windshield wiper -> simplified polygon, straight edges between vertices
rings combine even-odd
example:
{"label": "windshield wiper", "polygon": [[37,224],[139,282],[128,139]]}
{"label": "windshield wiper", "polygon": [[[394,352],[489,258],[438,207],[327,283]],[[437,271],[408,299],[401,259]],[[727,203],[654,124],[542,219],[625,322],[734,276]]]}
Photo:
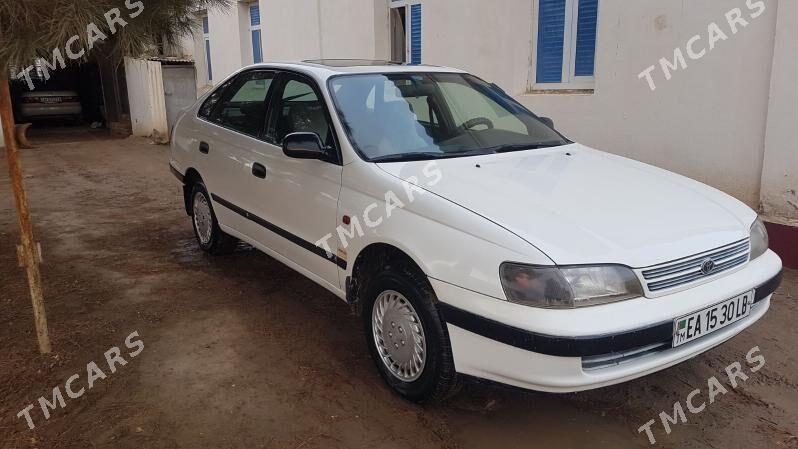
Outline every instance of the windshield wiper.
{"label": "windshield wiper", "polygon": [[375,163],[390,162],[401,162],[427,160],[475,156],[489,154],[493,154],[494,150],[469,150],[471,151],[449,152],[428,152],[406,153],[388,155],[372,158],[368,161]]}
{"label": "windshield wiper", "polygon": [[503,145],[491,148],[495,153],[505,153],[510,152],[530,150],[553,147],[562,146],[568,144],[561,140],[556,141],[552,141],[529,144],[519,144]]}

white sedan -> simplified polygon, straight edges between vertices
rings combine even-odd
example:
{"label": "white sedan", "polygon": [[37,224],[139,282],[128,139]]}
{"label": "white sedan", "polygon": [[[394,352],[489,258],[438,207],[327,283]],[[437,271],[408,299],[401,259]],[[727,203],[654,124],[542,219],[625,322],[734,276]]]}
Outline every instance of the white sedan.
{"label": "white sedan", "polygon": [[570,393],[631,380],[685,361],[733,337],[764,316],[780,280],[781,259],[769,249],[766,231],[753,210],[726,194],[688,178],[572,142],[555,130],[551,120],[536,116],[497,87],[457,69],[330,60],[249,66],[230,76],[180,117],[173,131],[171,169],[184,185],[186,211],[191,217],[200,248],[215,254],[230,252],[238,240],[244,240],[328,289],[361,314],[370,350],[382,377],[400,395],[415,401],[439,400],[454,391],[462,377],[471,376],[535,390]]}

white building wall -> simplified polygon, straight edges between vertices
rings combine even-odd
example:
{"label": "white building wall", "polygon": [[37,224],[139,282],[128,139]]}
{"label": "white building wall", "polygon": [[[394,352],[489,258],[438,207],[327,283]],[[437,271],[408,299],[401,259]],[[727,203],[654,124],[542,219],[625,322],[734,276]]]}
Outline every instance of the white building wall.
{"label": "white building wall", "polygon": [[[240,31],[242,7],[238,2],[231,2],[228,6],[221,8],[213,8],[208,10],[211,57],[213,77],[212,84],[216,84],[225,78],[231,73],[248,64],[243,60],[241,48],[243,44],[250,45],[248,41],[242,42],[242,35]],[[200,38],[203,35],[200,30]]]}
{"label": "white building wall", "polygon": [[313,0],[260,0],[264,61],[286,61],[320,57],[320,2]]}
{"label": "white building wall", "polygon": [[[373,59],[377,57],[383,57],[388,46],[387,37],[387,2],[384,6],[377,0],[338,0],[334,2],[319,0],[260,0],[264,61],[293,61],[323,58],[358,58]],[[380,50],[376,49],[380,42]]]}
{"label": "white building wall", "polygon": [[[326,2],[322,0],[259,0],[261,15],[261,41],[264,61],[294,61],[323,58],[362,58],[366,59],[385,58],[389,52],[388,31],[388,6],[379,1],[365,0],[339,0],[335,2]],[[213,80],[210,84],[216,84],[234,71],[253,63],[252,41],[249,26],[249,6],[252,2],[233,2],[226,7],[208,10]],[[202,30],[198,28],[193,37],[193,44],[185,43],[192,47],[198,70],[198,82],[205,84],[207,73]],[[204,13],[198,13],[198,22]]]}
{"label": "white building wall", "polygon": [[798,225],[798,139],[796,139],[796,129],[798,122],[798,59],[798,1],[784,0],[778,4],[778,21],[776,31],[775,50],[765,145],[764,166],[762,177],[762,204],[764,213],[771,218],[791,220]]}
{"label": "white building wall", "polygon": [[[600,1],[595,93],[588,95],[539,94],[519,96],[522,102],[536,112],[553,118],[560,129],[572,138],[592,146],[671,170],[717,187],[758,208],[765,135],[776,12],[775,2],[771,1],[765,13],[735,35],[731,35],[723,14],[735,7],[745,8],[744,0],[717,0],[710,2],[677,2],[650,0],[625,1],[605,0]],[[682,47],[694,35],[703,34],[703,43],[707,42],[707,25],[716,21],[729,35],[729,40],[719,42],[714,50],[698,61],[689,61],[688,69],[674,73],[672,79],[666,83],[661,72],[656,75],[657,89],[653,93],[645,81],[637,78],[640,72],[666,56],[672,59],[675,47]]]}
{"label": "white building wall", "polygon": [[422,6],[422,63],[461,68],[499,85],[510,94],[521,94],[526,90],[529,72],[532,44],[532,0],[504,0],[497,2],[486,2],[482,0],[459,0],[455,4],[449,1],[430,0],[420,2]]}

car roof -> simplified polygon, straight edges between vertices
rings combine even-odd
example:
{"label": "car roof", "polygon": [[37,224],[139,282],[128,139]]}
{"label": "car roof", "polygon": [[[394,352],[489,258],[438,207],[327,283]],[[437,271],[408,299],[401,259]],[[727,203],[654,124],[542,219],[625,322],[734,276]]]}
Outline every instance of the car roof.
{"label": "car roof", "polygon": [[283,62],[263,63],[252,65],[246,68],[267,68],[293,70],[305,73],[323,80],[336,75],[347,74],[390,73],[417,73],[421,72],[438,73],[466,73],[461,70],[453,68],[428,65],[411,65],[386,61],[350,59],[321,59],[296,62]]}

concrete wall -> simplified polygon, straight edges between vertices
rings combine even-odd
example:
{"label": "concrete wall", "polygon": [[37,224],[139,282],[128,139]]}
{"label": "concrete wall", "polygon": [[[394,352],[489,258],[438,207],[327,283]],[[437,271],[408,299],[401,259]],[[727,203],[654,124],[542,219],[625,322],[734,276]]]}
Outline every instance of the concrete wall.
{"label": "concrete wall", "polygon": [[778,6],[778,17],[775,46],[765,145],[764,166],[762,174],[762,191],[761,195],[763,210],[768,217],[785,220],[792,220],[794,224],[798,224],[798,141],[795,136],[798,119],[798,57],[798,1],[782,0]]}

